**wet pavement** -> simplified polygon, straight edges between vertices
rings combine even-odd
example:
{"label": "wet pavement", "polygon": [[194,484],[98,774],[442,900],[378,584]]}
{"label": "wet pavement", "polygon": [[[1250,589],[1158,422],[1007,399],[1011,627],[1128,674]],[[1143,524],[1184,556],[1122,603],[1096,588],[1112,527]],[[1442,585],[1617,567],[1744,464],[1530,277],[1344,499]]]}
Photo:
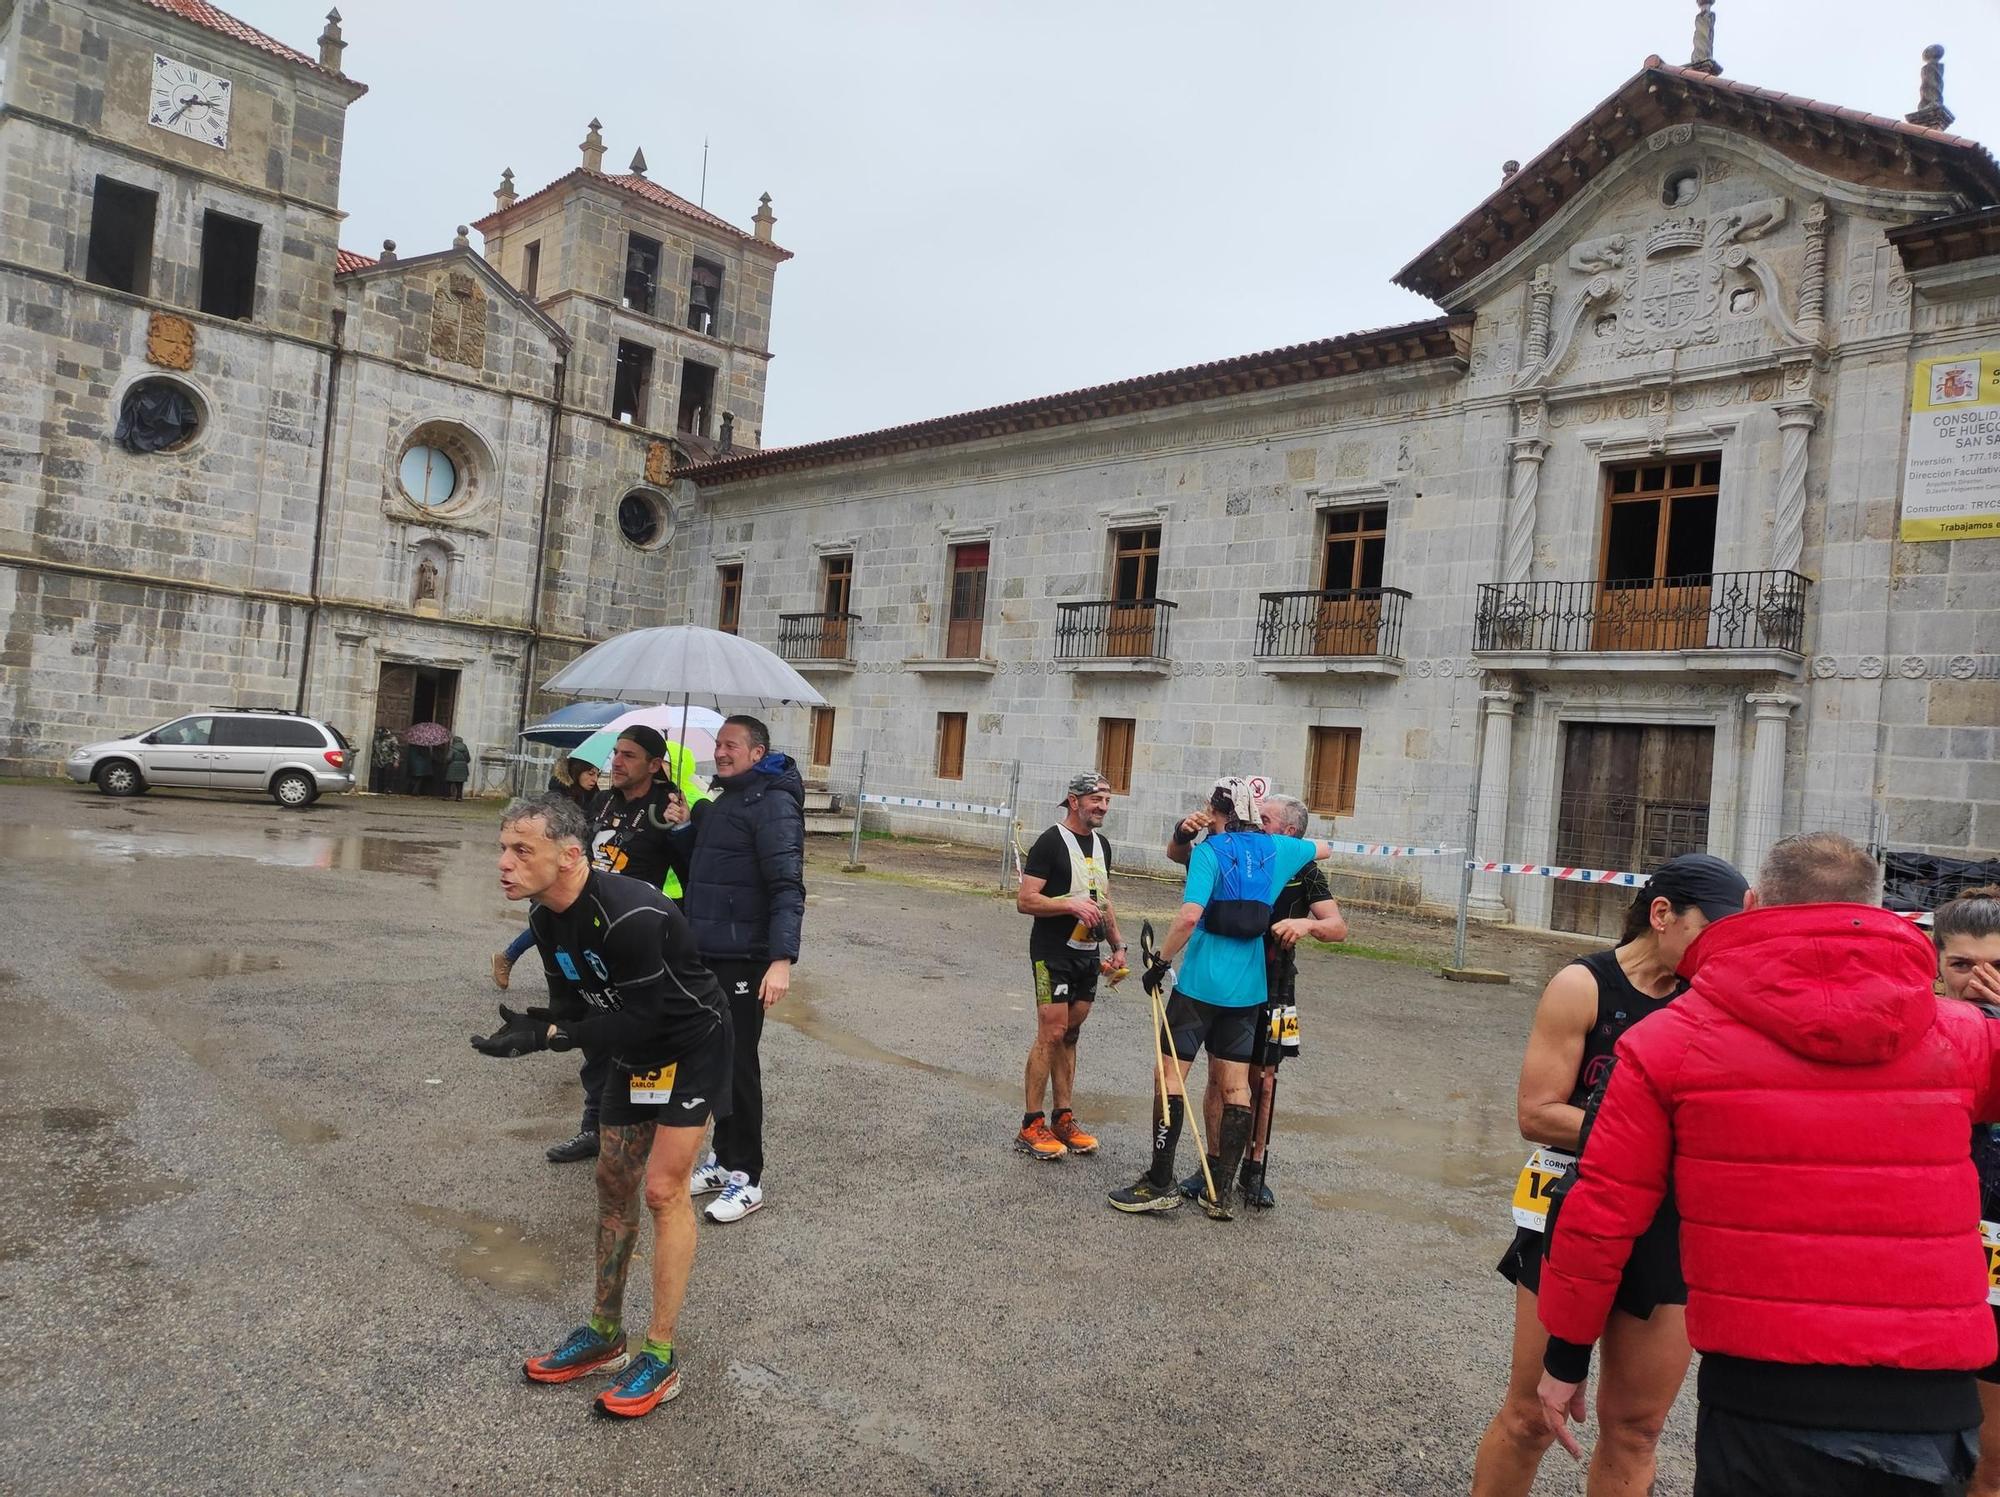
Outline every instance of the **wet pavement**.
{"label": "wet pavement", "polygon": [[[486,960],[522,923],[492,887],[493,808],[343,797],[295,814],[258,802],[159,792],[120,802],[74,787],[0,786],[0,856],[10,876],[10,943],[0,958],[0,1308],[14,1371],[0,1382],[0,1489],[12,1492],[1190,1493],[1462,1494],[1473,1447],[1503,1384],[1511,1297],[1492,1269],[1510,1232],[1506,1197],[1523,1153],[1512,1119],[1514,1074],[1547,946],[1496,939],[1473,956],[1520,970],[1513,987],[1454,987],[1414,964],[1308,953],[1301,964],[1305,1055],[1284,1067],[1272,1166],[1277,1212],[1220,1225],[1191,1210],[1132,1220],[1103,1205],[1146,1162],[1147,1010],[1134,982],[1099,1004],[1082,1039],[1079,1113],[1105,1140],[1100,1156],[1043,1165],[1010,1152],[1030,1016],[1023,919],[998,897],[837,870],[843,849],[816,846],[805,961],[766,1034],[767,1208],[738,1226],[704,1229],[678,1342],[687,1363],[681,1399],[631,1426],[591,1420],[588,1389],[525,1386],[519,1357],[556,1341],[587,1309],[593,1206],[589,1168],[545,1164],[540,1149],[572,1131],[579,1097],[565,1057],[488,1061],[465,1044],[494,1014]],[[1661,1491],[1686,1490],[1693,1423],[1685,1394],[1663,1448]],[[1437,934],[1356,911],[1355,939],[1393,950],[1426,946]],[[1125,915],[1169,913],[1166,885],[1122,887]],[[1557,1452],[1536,1491],[1582,1491]],[[627,1313],[644,1317],[643,1275]]]}

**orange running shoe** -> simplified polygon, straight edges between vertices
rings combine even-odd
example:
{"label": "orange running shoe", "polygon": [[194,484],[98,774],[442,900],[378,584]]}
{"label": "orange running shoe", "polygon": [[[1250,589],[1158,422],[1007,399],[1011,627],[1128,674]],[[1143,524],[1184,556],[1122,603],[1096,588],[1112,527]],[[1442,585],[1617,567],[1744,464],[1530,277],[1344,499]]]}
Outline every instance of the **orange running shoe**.
{"label": "orange running shoe", "polygon": [[622,1371],[631,1361],[623,1334],[607,1338],[587,1324],[574,1330],[555,1351],[526,1360],[523,1371],[528,1380],[543,1383],[561,1383],[594,1373],[614,1373]]}
{"label": "orange running shoe", "polygon": [[1017,1134],[1016,1149],[1044,1160],[1061,1159],[1069,1149],[1055,1135],[1044,1118],[1038,1115]]}
{"label": "orange running shoe", "polygon": [[1098,1139],[1084,1131],[1077,1124],[1071,1109],[1061,1109],[1056,1113],[1050,1128],[1052,1135],[1071,1152],[1080,1155],[1088,1155],[1097,1151],[1099,1144]]}

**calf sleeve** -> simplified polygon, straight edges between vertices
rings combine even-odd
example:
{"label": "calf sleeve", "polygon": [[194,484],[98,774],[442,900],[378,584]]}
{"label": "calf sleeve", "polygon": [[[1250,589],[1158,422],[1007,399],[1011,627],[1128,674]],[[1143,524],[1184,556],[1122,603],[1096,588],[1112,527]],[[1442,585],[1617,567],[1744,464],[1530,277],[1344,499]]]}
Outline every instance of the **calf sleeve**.
{"label": "calf sleeve", "polygon": [[1251,1131],[1252,1113],[1249,1107],[1236,1104],[1226,1104],[1222,1113],[1218,1150],[1219,1168],[1215,1171],[1217,1191],[1226,1190],[1236,1174],[1243,1157]]}
{"label": "calf sleeve", "polygon": [[1162,1124],[1155,1120],[1153,1158],[1148,1174],[1153,1183],[1162,1187],[1175,1183],[1174,1164],[1178,1141],[1184,1119],[1186,1100],[1183,1096],[1176,1095],[1168,1098],[1168,1121]]}

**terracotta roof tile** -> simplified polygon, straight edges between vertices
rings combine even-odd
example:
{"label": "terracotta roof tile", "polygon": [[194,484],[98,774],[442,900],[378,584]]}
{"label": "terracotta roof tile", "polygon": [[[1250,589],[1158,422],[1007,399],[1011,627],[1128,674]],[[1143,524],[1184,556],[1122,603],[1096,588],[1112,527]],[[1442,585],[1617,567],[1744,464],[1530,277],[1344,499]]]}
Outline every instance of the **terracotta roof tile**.
{"label": "terracotta roof tile", "polygon": [[329,77],[336,77],[356,88],[366,87],[322,67],[316,59],[285,44],[204,0],[139,0],[147,6],[248,45],[291,63],[304,66]]}
{"label": "terracotta roof tile", "polygon": [[338,249],[336,256],[336,274],[344,274],[372,266],[378,263],[376,258],[345,249]]}
{"label": "terracotta roof tile", "polygon": [[772,251],[781,259],[792,259],[792,253],[768,241],[762,241],[716,215],[642,176],[631,174],[613,175],[578,167],[533,193],[520,198],[512,205],[474,221],[471,226],[483,233],[520,213],[523,209],[574,182],[589,181],[621,189],[656,207],[660,207],[738,240]]}
{"label": "terracotta roof tile", "polygon": [[1246,391],[1269,389],[1367,370],[1413,365],[1434,360],[1465,361],[1472,318],[1467,313],[1334,337],[824,441],[743,452],[678,469],[676,474],[714,483],[964,442],[1013,432],[1041,430]]}

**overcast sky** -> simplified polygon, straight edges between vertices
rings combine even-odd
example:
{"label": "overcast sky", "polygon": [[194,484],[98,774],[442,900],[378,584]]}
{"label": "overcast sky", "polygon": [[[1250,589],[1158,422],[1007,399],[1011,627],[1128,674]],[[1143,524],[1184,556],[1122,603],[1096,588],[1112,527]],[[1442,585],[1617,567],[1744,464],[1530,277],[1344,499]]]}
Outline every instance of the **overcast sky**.
{"label": "overcast sky", "polygon": [[[342,0],[349,72],[372,87],[348,114],[343,245],[373,254],[386,236],[410,254],[446,246],[456,224],[487,213],[501,168],[511,166],[524,195],[574,167],[587,120],[602,119],[611,171],[643,146],[653,179],[694,198],[708,136],[707,207],[746,228],[760,191],[773,194],[777,239],[798,256],[778,271],[765,445],[810,441],[1434,314],[1434,306],[1389,284],[1393,273],[1496,186],[1504,158],[1529,159],[1637,70],[1647,53],[1687,61],[1693,0],[1417,0],[1356,6],[1344,0],[990,0],[962,3],[879,0],[566,0]],[[1719,0],[1716,54],[1730,78],[1897,117],[1915,107],[1921,47],[1943,42],[1957,132],[2000,139],[2000,0]],[[311,54],[327,0],[221,0],[223,7]]]}

